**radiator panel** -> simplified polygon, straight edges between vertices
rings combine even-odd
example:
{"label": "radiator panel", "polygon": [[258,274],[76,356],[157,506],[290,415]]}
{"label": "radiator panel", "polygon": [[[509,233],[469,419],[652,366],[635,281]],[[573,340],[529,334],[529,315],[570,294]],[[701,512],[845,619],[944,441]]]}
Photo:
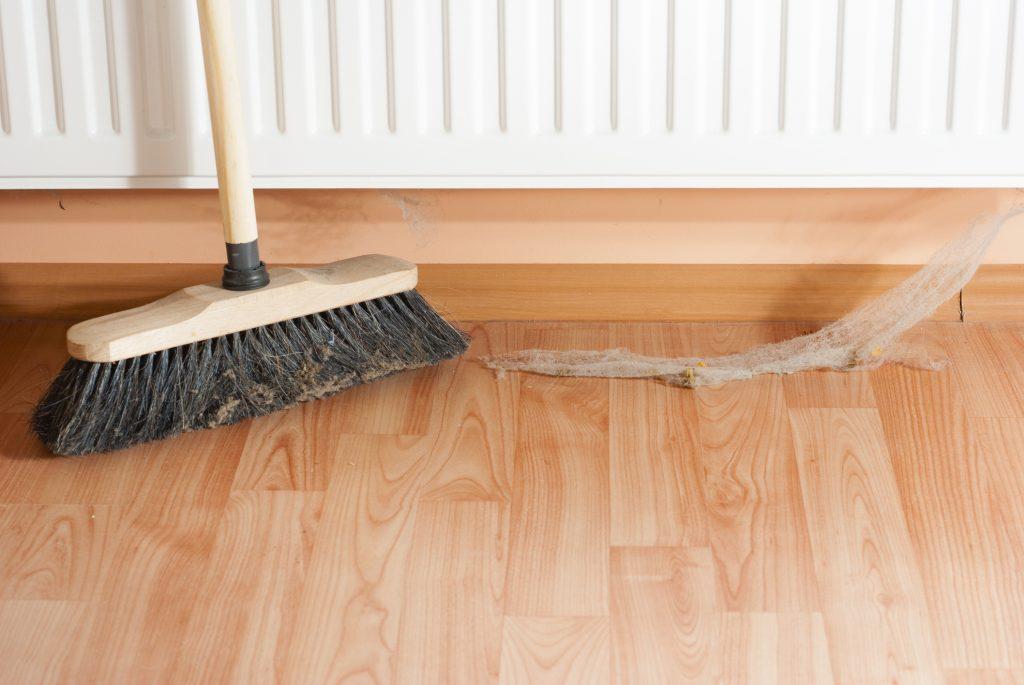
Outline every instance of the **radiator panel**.
{"label": "radiator panel", "polygon": [[[268,187],[907,186],[1024,186],[1023,0],[529,0],[240,0],[235,3],[235,26],[256,185]],[[208,187],[215,183],[195,5],[185,0],[0,0],[0,187]]]}

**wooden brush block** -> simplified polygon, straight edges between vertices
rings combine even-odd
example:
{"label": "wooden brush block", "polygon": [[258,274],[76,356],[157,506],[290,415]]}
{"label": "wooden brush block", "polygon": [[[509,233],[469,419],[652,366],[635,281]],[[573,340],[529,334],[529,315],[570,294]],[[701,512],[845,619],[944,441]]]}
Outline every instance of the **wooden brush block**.
{"label": "wooden brush block", "polygon": [[332,263],[319,268],[300,268],[282,267],[269,270],[270,284],[264,288],[248,291],[228,291],[213,283],[191,286],[146,305],[85,321],[71,327],[67,334],[68,352],[75,358],[87,361],[112,362],[178,346],[411,290],[417,285],[417,266],[399,258],[380,255],[365,255]]}

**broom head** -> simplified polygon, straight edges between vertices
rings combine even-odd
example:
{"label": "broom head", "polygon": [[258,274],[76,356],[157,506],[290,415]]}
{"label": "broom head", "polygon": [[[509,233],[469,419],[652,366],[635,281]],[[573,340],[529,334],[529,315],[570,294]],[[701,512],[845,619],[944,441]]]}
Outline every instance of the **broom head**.
{"label": "broom head", "polygon": [[271,268],[269,285],[261,289],[238,292],[207,284],[186,288],[148,305],[79,323],[67,331],[70,358],[38,405],[32,418],[33,430],[55,454],[74,455],[115,450],[193,430],[229,424],[322,397],[408,369],[431,365],[462,354],[468,346],[468,337],[443,319],[416,291],[417,266],[397,258],[370,254],[312,269]]}

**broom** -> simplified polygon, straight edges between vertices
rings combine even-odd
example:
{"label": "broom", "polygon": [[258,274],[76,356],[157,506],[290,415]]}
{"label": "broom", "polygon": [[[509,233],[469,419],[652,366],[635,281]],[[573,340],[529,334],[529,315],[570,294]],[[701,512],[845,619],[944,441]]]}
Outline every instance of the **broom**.
{"label": "broom", "polygon": [[54,454],[74,455],[114,450],[195,430],[229,424],[322,397],[408,369],[426,366],[460,355],[467,349],[468,337],[448,323],[416,292],[417,266],[400,259],[377,255],[361,256],[310,269],[276,268],[268,271],[259,257],[253,193],[249,171],[227,0],[198,0],[200,23],[219,186],[219,194],[228,258],[221,283],[191,286],[147,305],[79,323],[69,329],[66,340],[71,357],[40,401],[32,417],[32,428]]}

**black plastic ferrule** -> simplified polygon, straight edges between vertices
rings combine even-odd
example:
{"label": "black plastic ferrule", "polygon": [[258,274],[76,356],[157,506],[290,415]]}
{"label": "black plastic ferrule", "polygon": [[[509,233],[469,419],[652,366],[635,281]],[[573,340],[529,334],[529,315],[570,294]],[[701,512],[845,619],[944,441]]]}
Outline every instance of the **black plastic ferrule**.
{"label": "black plastic ferrule", "polygon": [[226,243],[227,255],[228,259],[222,276],[222,287],[229,290],[240,291],[257,289],[266,286],[269,282],[269,276],[264,263],[259,258],[258,241],[254,240],[250,242],[238,244]]}

